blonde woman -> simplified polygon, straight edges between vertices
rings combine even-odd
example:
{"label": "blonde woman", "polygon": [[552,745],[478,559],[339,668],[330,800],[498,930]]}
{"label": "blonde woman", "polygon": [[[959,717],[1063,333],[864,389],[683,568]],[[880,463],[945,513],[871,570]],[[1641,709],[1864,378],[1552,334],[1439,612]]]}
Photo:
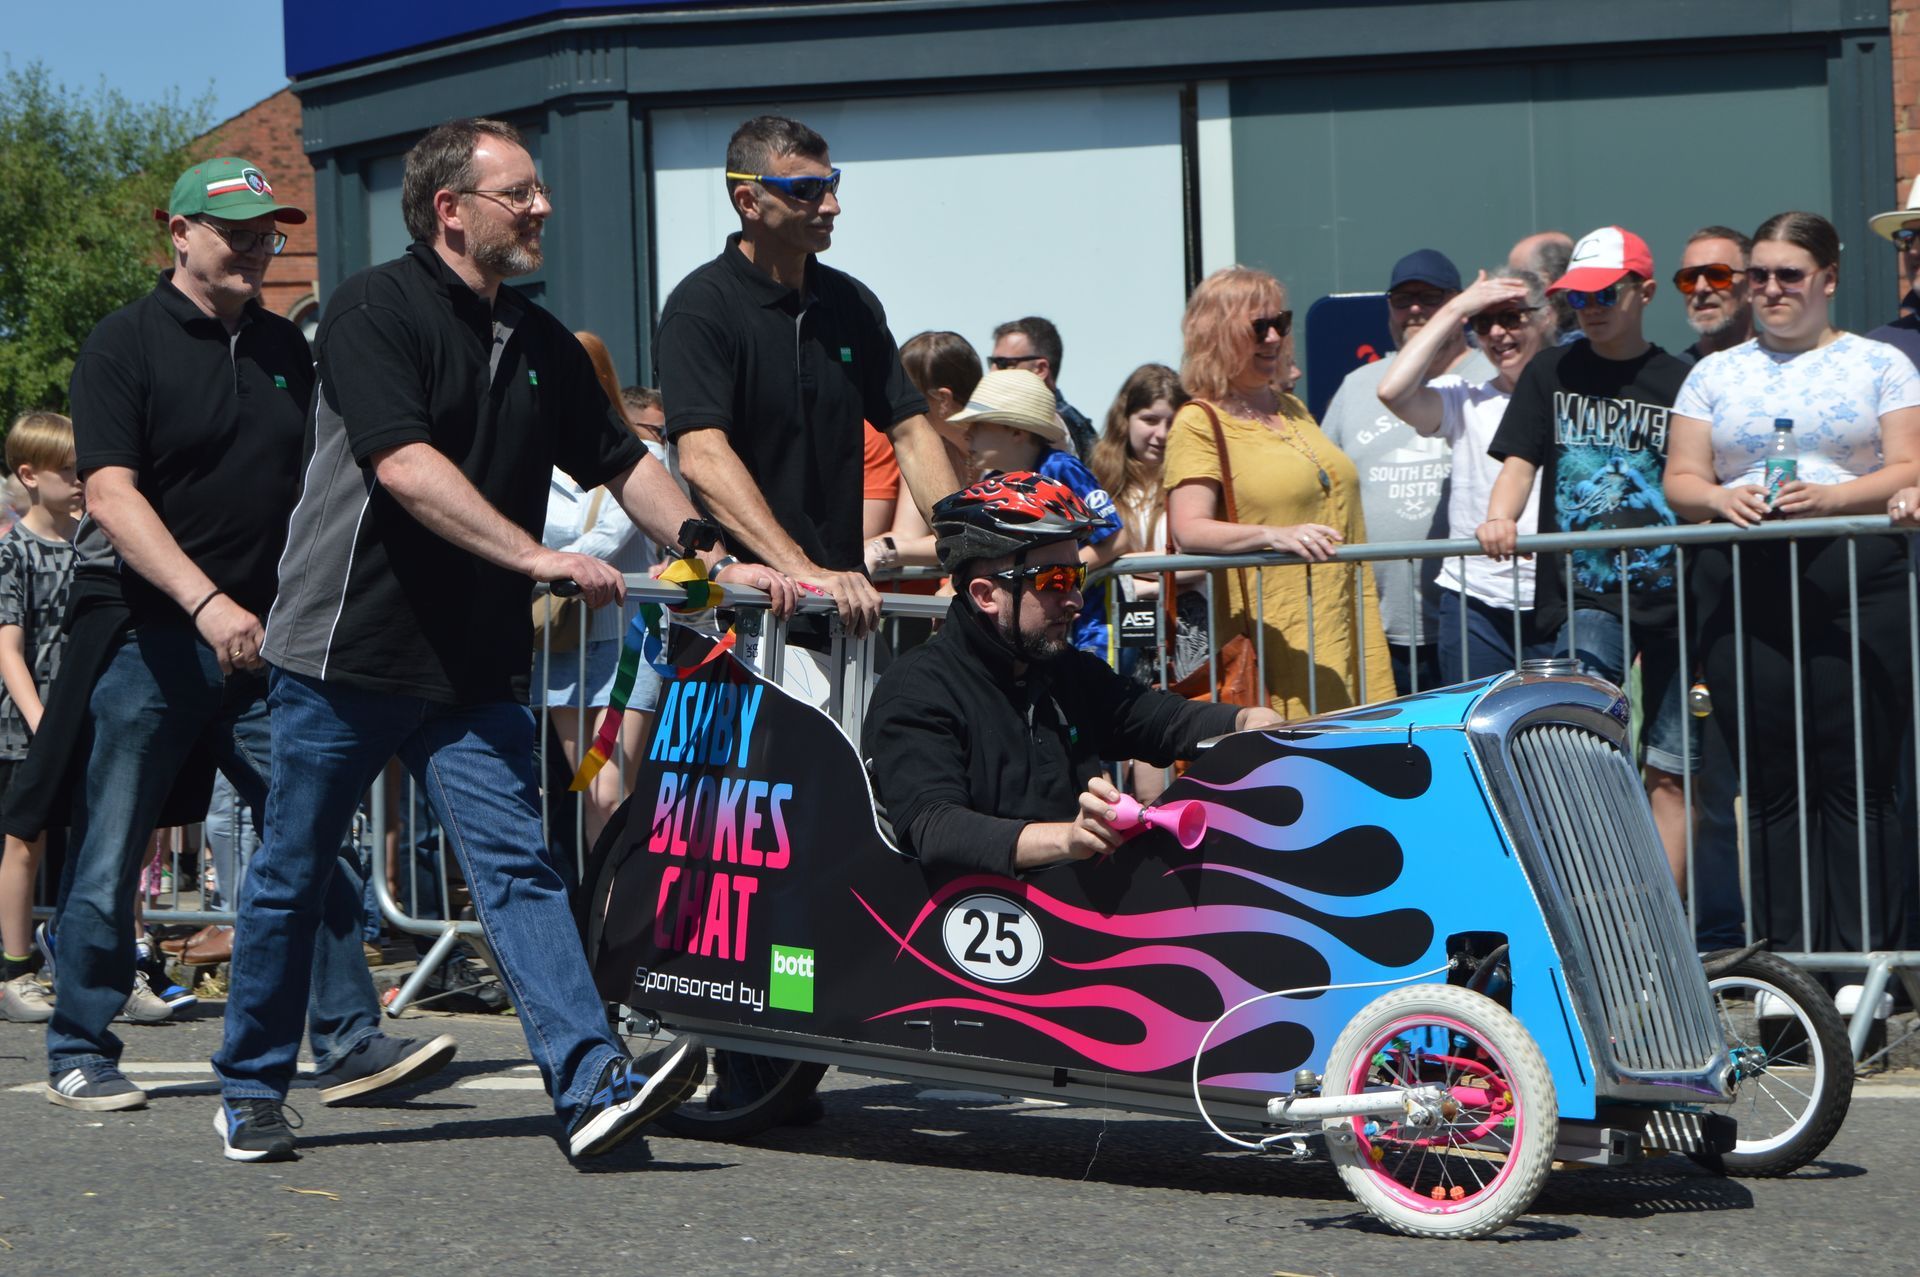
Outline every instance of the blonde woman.
{"label": "blonde woman", "polygon": [[[1184,354],[1180,381],[1196,399],[1177,414],[1167,443],[1164,476],[1172,541],[1184,553],[1241,554],[1280,551],[1323,563],[1342,545],[1366,539],[1356,467],[1324,435],[1299,399],[1274,385],[1292,364],[1292,318],[1281,283],[1264,272],[1236,266],[1213,273],[1193,292],[1182,323]],[[1290,719],[1389,697],[1395,687],[1371,569],[1266,568],[1261,598],[1244,598],[1238,580],[1252,587],[1255,573],[1215,573],[1215,642],[1244,632],[1263,648],[1270,705]],[[1223,474],[1234,489],[1237,521],[1228,522]],[[1227,449],[1221,456],[1207,409],[1217,414]]]}

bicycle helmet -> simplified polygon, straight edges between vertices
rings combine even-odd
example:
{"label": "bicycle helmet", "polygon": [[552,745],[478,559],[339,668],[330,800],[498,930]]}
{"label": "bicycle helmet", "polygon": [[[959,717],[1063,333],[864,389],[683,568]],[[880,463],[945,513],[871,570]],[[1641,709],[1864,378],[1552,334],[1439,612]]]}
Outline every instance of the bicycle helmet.
{"label": "bicycle helmet", "polygon": [[1019,554],[1056,541],[1084,539],[1099,523],[1070,487],[1030,471],[1015,471],[989,477],[940,500],[933,508],[932,528],[936,535],[936,550],[942,566],[951,574],[966,562]]}

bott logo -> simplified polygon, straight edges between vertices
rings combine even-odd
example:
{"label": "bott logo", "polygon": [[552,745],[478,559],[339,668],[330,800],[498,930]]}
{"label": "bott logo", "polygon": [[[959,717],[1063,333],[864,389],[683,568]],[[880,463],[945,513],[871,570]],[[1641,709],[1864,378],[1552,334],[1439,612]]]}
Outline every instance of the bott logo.
{"label": "bott logo", "polygon": [[775,945],[771,948],[771,969],[767,1002],[771,1008],[809,1013],[814,1010],[814,955],[813,950]]}

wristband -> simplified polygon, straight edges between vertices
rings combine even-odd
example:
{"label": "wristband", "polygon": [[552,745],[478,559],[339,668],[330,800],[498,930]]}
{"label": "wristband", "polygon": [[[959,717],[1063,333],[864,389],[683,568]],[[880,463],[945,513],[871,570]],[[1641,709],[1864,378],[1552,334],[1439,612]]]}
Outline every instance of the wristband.
{"label": "wristband", "polygon": [[728,567],[737,565],[741,562],[736,556],[729,554],[723,556],[715,561],[708,570],[708,579],[717,579],[720,573]]}
{"label": "wristband", "polygon": [[198,617],[208,604],[215,598],[223,594],[223,590],[216,588],[204,597],[190,612],[190,622],[197,622]]}

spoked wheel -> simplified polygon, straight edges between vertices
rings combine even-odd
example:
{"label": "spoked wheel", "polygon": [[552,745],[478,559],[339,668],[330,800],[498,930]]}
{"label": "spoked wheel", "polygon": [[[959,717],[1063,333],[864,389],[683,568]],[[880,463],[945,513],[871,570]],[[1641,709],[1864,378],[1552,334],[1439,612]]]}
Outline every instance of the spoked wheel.
{"label": "spoked wheel", "polygon": [[1558,1128],[1557,1099],[1550,1072],[1537,1046],[1514,1016],[1483,995],[1455,986],[1427,985],[1395,990],[1373,1001],[1342,1032],[1330,1052],[1322,1087],[1327,1096],[1419,1088],[1440,1097],[1438,1104],[1418,1104],[1406,1115],[1349,1118],[1329,1127],[1328,1150],[1349,1190],[1375,1216],[1402,1233],[1424,1237],[1477,1238],[1498,1230],[1529,1208],[1551,1164]]}
{"label": "spoked wheel", "polygon": [[[707,1072],[692,1097],[657,1120],[661,1129],[683,1138],[723,1141],[747,1139],[800,1116],[826,1071],[824,1064],[720,1050],[709,1050]],[[642,1055],[652,1044],[638,1040],[633,1045],[634,1055]]]}
{"label": "spoked wheel", "polygon": [[1838,1132],[1850,1105],[1855,1080],[1846,1023],[1826,990],[1806,972],[1775,955],[1758,950],[1708,981],[1733,1062],[1735,1103],[1729,1114],[1737,1121],[1736,1147],[1723,1155],[1695,1155],[1695,1161],[1713,1170],[1737,1176],[1764,1177],[1785,1175],[1818,1157]]}

